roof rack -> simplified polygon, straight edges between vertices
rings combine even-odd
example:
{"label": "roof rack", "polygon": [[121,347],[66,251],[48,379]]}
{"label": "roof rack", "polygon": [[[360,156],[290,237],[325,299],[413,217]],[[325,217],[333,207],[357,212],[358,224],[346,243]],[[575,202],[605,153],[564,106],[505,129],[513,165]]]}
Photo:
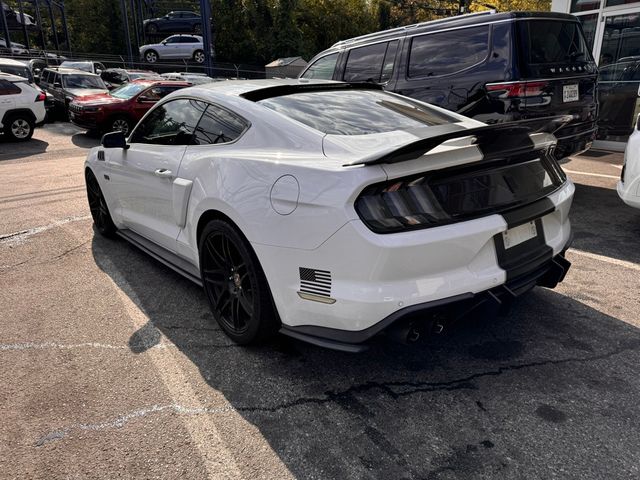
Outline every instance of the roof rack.
{"label": "roof rack", "polygon": [[496,10],[492,9],[484,11],[466,14],[440,19],[427,21],[409,25],[363,35],[349,39],[337,42],[330,48],[335,48],[359,42],[363,40],[386,36],[391,34],[405,32],[409,30],[425,26],[437,25],[443,23],[448,23],[454,21],[471,17],[491,15],[496,14]]}

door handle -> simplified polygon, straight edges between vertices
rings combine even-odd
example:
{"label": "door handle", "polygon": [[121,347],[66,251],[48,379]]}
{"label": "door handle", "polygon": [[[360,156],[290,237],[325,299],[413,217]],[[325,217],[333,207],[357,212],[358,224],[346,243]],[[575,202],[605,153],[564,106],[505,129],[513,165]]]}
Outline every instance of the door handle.
{"label": "door handle", "polygon": [[173,176],[172,171],[168,170],[164,168],[159,168],[161,169],[156,169],[154,172],[155,175],[162,178],[172,178]]}

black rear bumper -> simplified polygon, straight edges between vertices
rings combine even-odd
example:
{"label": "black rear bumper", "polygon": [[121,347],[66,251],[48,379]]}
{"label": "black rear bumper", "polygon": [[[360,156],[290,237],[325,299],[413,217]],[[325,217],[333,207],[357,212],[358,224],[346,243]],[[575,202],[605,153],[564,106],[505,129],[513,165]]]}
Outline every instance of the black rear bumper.
{"label": "black rear bumper", "polygon": [[487,315],[495,315],[506,312],[513,300],[537,286],[553,288],[564,279],[571,264],[565,257],[563,252],[528,271],[508,280],[505,284],[476,294],[468,293],[402,308],[371,327],[358,331],[348,331],[316,326],[283,326],[279,333],[319,346],[347,352],[357,353],[369,348],[366,342],[382,332],[405,328],[410,325],[418,329],[431,330],[434,324],[446,318],[448,322],[454,322],[480,309]]}

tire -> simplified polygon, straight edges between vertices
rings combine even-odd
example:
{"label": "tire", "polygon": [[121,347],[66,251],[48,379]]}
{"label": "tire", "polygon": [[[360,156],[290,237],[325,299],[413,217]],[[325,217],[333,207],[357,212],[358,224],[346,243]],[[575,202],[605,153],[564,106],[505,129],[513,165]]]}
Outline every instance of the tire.
{"label": "tire", "polygon": [[157,52],[153,50],[148,50],[144,55],[145,61],[149,63],[155,63],[159,60],[159,56]]}
{"label": "tire", "polygon": [[199,242],[200,263],[201,277],[206,295],[214,317],[225,333],[235,342],[242,345],[264,343],[278,331],[279,323],[266,278],[257,258],[249,243],[235,227],[223,220],[212,220],[207,224],[202,233]]}
{"label": "tire", "polygon": [[113,222],[106,202],[103,195],[98,182],[95,176],[90,170],[85,170],[85,179],[89,206],[96,230],[103,236],[111,238],[115,235],[117,228]]}
{"label": "tire", "polygon": [[199,24],[195,24],[193,28],[193,33],[197,34],[202,33],[202,26]]}
{"label": "tire", "polygon": [[205,55],[203,50],[196,50],[193,55],[193,59],[196,63],[200,64],[204,63],[205,59]]}
{"label": "tire", "polygon": [[121,131],[125,134],[125,138],[131,132],[132,124],[131,120],[125,116],[121,115],[117,116],[111,118],[108,123],[107,132],[108,133],[110,132]]}
{"label": "tire", "polygon": [[155,34],[158,32],[158,28],[156,24],[149,24],[146,29],[146,32],[150,34]]}
{"label": "tire", "polygon": [[27,141],[32,138],[35,127],[35,123],[29,115],[22,113],[9,114],[3,121],[4,126],[4,133],[8,136],[10,140],[18,142]]}

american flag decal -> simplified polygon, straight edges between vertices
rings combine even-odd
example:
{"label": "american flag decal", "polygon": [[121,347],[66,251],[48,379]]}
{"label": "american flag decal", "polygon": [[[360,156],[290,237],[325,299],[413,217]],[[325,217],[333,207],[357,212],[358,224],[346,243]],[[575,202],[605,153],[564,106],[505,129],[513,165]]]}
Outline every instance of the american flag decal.
{"label": "american flag decal", "polygon": [[300,277],[300,292],[329,297],[331,293],[331,273],[328,271],[299,267]]}

